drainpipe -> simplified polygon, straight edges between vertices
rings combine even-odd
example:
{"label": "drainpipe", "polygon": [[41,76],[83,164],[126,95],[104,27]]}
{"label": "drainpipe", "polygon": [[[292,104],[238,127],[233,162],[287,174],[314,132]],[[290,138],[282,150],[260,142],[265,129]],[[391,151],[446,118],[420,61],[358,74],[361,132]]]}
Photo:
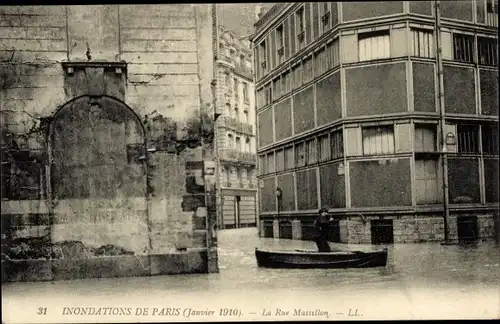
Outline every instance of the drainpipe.
{"label": "drainpipe", "polygon": [[441,28],[441,18],[440,1],[435,1],[435,20],[436,26],[435,30],[436,40],[436,55],[437,63],[438,85],[438,97],[440,117],[441,145],[442,177],[443,187],[442,185],[443,193],[443,210],[444,232],[444,242],[445,244],[449,243],[449,231],[448,226],[449,216],[448,173],[448,160],[446,142],[445,143],[446,135],[446,130],[444,94],[444,85],[443,70],[442,51]]}
{"label": "drainpipe", "polygon": [[221,223],[223,225],[222,216],[222,192],[220,180],[221,175],[220,170],[221,165],[220,161],[219,138],[219,126],[218,119],[221,114],[217,110],[217,79],[219,70],[219,66],[217,62],[219,58],[219,30],[218,13],[217,4],[213,4],[212,7],[214,17],[213,21],[214,43],[214,63],[212,86],[212,90],[214,113],[214,152],[216,168],[215,172],[216,198],[217,228],[222,229]]}

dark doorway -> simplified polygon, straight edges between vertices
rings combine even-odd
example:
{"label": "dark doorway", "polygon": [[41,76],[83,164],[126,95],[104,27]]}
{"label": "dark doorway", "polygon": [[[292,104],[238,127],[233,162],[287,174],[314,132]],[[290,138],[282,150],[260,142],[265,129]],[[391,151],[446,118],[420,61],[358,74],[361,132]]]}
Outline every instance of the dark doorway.
{"label": "dark doorway", "polygon": [[371,238],[372,244],[389,244],[393,243],[394,239],[393,232],[393,220],[371,220]]}
{"label": "dark doorway", "polygon": [[328,241],[333,242],[340,243],[340,223],[337,219],[336,221],[332,221],[329,227],[328,234]]}
{"label": "dark doorway", "polygon": [[478,225],[477,216],[458,216],[457,219],[457,231],[458,239],[459,243],[473,243],[478,241]]}
{"label": "dark doorway", "polygon": [[292,239],[292,223],[289,221],[281,221],[280,224],[279,238],[284,239]]}
{"label": "dark doorway", "polygon": [[239,228],[240,226],[240,207],[241,197],[239,196],[235,196],[234,205],[234,220],[235,228]]}
{"label": "dark doorway", "polygon": [[273,230],[273,221],[264,221],[263,230],[263,237],[269,238],[273,238],[274,235]]}

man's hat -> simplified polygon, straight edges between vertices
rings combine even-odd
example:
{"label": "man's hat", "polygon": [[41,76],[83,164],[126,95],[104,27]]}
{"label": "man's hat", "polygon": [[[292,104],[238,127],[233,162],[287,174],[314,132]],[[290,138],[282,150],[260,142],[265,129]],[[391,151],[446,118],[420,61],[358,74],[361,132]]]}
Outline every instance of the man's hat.
{"label": "man's hat", "polygon": [[318,213],[320,214],[324,212],[328,213],[329,208],[327,207],[329,206],[323,206],[321,209],[320,208]]}

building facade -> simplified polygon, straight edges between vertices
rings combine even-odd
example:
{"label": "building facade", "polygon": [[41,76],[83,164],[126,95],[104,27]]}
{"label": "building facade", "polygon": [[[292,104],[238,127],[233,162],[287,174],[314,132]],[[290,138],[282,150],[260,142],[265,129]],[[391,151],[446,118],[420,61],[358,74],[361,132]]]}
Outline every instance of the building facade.
{"label": "building facade", "polygon": [[275,6],[258,21],[253,39],[255,51],[260,206],[259,215],[261,236],[310,240],[312,220],[321,206],[326,205],[337,219],[331,231],[331,241],[351,243],[395,243],[448,240],[452,241],[485,239],[498,235],[498,59],[497,47],[498,1],[423,1],[282,3]]}
{"label": "building facade", "polygon": [[216,229],[213,147],[213,100],[211,86],[214,77],[213,34],[214,9],[211,5],[0,6],[0,93],[2,141],[2,190],[1,194],[2,246],[2,278],[6,280],[51,280],[93,277],[133,276],[217,271]]}
{"label": "building facade", "polygon": [[253,81],[253,61],[251,43],[247,38],[238,38],[235,34],[221,26],[219,30],[219,50],[215,68],[217,73],[216,106],[221,116],[217,119],[216,125],[217,149],[219,161],[219,192],[221,207],[219,213],[219,228],[223,229],[256,226],[257,195],[256,140],[256,130],[255,93]]}

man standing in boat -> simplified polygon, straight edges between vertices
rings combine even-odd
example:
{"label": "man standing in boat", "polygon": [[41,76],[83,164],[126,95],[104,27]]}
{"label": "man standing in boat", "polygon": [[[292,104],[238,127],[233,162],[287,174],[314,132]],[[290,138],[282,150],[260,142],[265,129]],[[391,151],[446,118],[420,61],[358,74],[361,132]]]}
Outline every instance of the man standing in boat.
{"label": "man standing in boat", "polygon": [[319,215],[314,222],[314,236],[313,236],[318,248],[318,252],[332,252],[328,242],[328,237],[329,227],[333,219],[328,212],[328,207],[322,207],[319,211]]}

